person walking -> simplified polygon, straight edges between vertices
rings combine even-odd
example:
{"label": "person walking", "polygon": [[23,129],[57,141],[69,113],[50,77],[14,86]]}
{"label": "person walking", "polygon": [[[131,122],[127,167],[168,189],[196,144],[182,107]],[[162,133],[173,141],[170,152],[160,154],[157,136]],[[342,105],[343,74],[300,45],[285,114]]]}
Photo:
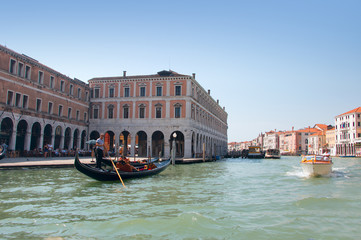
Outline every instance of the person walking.
{"label": "person walking", "polygon": [[103,158],[104,146],[104,134],[101,134],[99,138],[96,141],[96,166],[97,168],[101,168],[101,163]]}

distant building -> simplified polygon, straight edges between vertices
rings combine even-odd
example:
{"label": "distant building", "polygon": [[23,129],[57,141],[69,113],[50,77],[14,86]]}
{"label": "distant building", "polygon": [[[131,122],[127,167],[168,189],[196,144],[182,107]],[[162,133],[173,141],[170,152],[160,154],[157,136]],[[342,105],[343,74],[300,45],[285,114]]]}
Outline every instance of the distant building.
{"label": "distant building", "polygon": [[335,125],[336,155],[341,156],[361,156],[361,107],[359,107],[339,115],[335,117]]}
{"label": "distant building", "polygon": [[265,151],[269,149],[279,149],[279,134],[281,133],[274,131],[269,131],[271,132],[266,132],[263,137],[263,150]]}
{"label": "distant building", "polygon": [[228,115],[224,109],[210,95],[210,90],[205,91],[195,79],[195,73],[191,76],[177,73],[173,71],[162,71],[152,75],[128,76],[124,70],[123,76],[94,78],[88,81],[92,90],[91,98],[90,131],[90,139],[97,138],[101,132],[106,133],[105,139],[112,150],[118,145],[130,155],[147,156],[158,156],[169,157],[173,141],[176,141],[176,156],[188,158],[202,156],[204,143],[207,156],[216,155],[225,155],[227,151],[227,121]]}
{"label": "distant building", "polygon": [[90,89],[87,84],[77,79],[72,79],[44,65],[32,58],[22,54],[18,53],[0,45],[0,123],[1,127],[0,136],[0,142],[5,142],[9,147],[9,151],[16,151],[20,155],[30,151],[42,149],[45,144],[52,144],[54,148],[69,149],[82,148],[86,147],[85,141],[88,134],[88,120],[89,98]]}
{"label": "distant building", "polygon": [[336,155],[336,144],[335,137],[336,139],[335,131],[335,127],[332,127],[332,128],[326,131],[326,148],[332,157]]}

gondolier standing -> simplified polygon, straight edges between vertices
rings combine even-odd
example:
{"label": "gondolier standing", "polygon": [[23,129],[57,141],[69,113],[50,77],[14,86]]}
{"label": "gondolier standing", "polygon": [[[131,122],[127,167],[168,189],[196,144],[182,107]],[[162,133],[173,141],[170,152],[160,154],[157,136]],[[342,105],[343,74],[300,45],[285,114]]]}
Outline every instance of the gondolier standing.
{"label": "gondolier standing", "polygon": [[103,156],[104,146],[104,134],[102,133],[98,139],[96,141],[96,166],[97,168],[101,168],[101,164]]}

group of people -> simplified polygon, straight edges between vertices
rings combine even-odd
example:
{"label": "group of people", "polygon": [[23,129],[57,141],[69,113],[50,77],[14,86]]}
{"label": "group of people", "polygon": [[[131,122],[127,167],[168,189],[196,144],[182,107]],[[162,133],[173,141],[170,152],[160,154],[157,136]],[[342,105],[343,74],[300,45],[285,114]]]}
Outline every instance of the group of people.
{"label": "group of people", "polygon": [[[104,140],[104,134],[102,133],[98,139],[97,139],[95,144],[96,162],[96,168],[97,168],[101,169],[101,165],[104,155],[107,151]],[[131,165],[129,159],[128,159],[124,157],[119,160],[116,165],[116,168],[122,171],[130,172],[134,171],[138,171],[138,169]]]}

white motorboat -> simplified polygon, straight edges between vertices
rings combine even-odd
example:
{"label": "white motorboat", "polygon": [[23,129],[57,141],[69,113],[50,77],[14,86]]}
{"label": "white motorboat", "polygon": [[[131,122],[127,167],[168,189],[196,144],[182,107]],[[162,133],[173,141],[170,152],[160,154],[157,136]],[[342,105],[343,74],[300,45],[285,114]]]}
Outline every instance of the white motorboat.
{"label": "white motorboat", "polygon": [[304,173],[305,174],[309,176],[325,176],[329,175],[332,171],[332,167],[333,163],[329,155],[306,155],[302,157],[301,165]]}

